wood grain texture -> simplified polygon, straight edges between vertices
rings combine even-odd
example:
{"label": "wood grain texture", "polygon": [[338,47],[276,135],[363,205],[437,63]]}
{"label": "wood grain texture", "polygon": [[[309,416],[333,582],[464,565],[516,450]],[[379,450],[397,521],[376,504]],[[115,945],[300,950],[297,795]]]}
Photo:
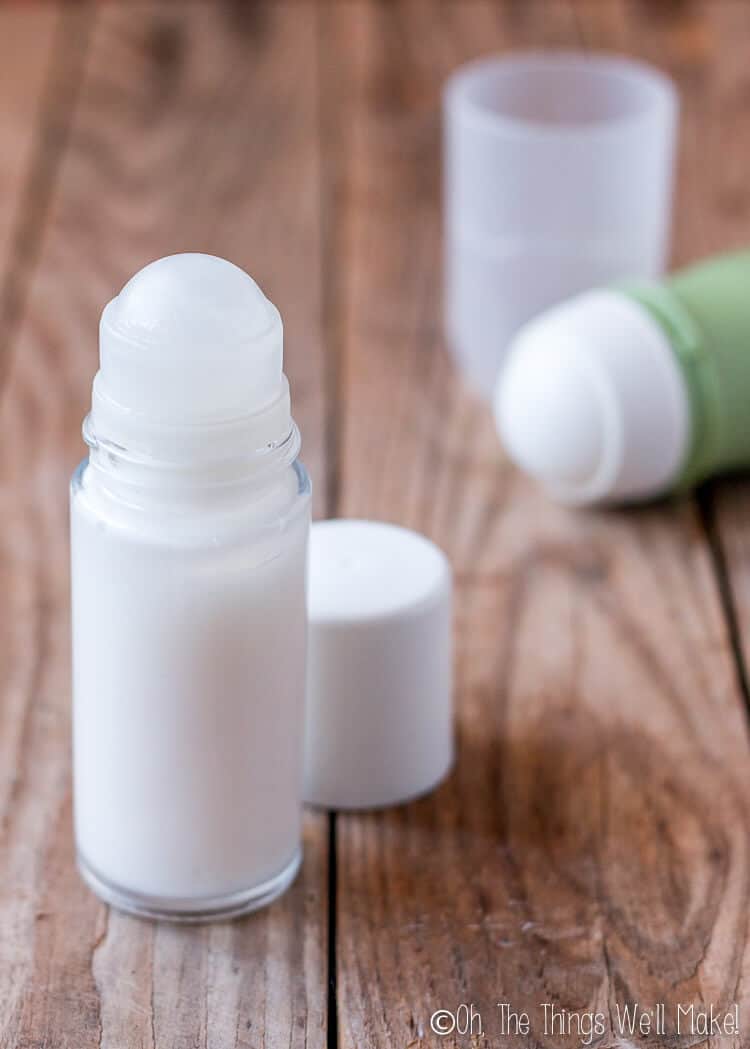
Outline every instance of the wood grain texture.
{"label": "wood grain texture", "polygon": [[[439,90],[447,71],[469,56],[528,44],[617,47],[661,61],[660,40],[670,49],[667,61],[684,86],[689,143],[703,141],[705,115],[700,88],[724,76],[719,48],[706,48],[718,4],[573,4],[554,3],[436,5],[411,0],[397,5],[364,2],[337,9],[326,34],[331,54],[340,56],[337,238],[346,262],[338,306],[341,337],[341,509],[345,514],[381,517],[424,530],[450,553],[457,576],[457,687],[460,750],[454,775],[433,797],[380,815],[337,817],[337,950],[339,1042],[344,1049],[434,1043],[428,1020],[433,1011],[473,1002],[483,1015],[484,1037],[445,1037],[442,1045],[581,1044],[577,1034],[544,1038],[543,1002],[571,1010],[602,1010],[612,1035],[616,1005],[665,1003],[670,1036],[647,1044],[688,1045],[703,1039],[673,1034],[677,1004],[748,1005],[747,921],[750,898],[750,844],[746,806],[750,777],[746,721],[710,547],[695,504],[683,502],[627,513],[575,513],[555,507],[502,461],[487,408],[463,390],[440,341]],[[497,1001],[529,1011],[537,1037],[502,1038]],[[684,256],[698,238],[688,220],[678,235]],[[645,30],[654,18],[659,40]]]}
{"label": "wood grain texture", "polygon": [[[745,56],[750,45],[750,12],[744,4],[711,5],[700,20],[693,16],[687,33],[692,61],[689,85],[695,99],[695,109],[701,113],[700,127],[687,125],[684,147],[685,156],[682,201],[698,255],[731,247],[746,247],[750,238],[750,183],[747,177],[748,152],[747,105],[750,94],[750,72]],[[750,479],[735,476],[705,484],[701,497],[718,545],[718,568],[725,581],[727,601],[736,626],[740,674],[749,704],[747,668],[750,663]]]}
{"label": "wood grain texture", "polygon": [[323,393],[321,384],[319,174],[315,13],[311,7],[180,4],[166,3],[73,8],[88,49],[85,72],[20,326],[11,346],[13,360],[0,414],[2,615],[0,619],[0,929],[0,1045],[5,1049],[105,1049],[320,1045],[325,1041],[327,890],[327,820],[312,815],[307,824],[304,872],[284,899],[255,918],[209,928],[187,929],[144,923],[109,911],[84,888],[75,872],[71,824],[69,725],[70,679],[67,549],[67,479],[82,453],[80,429],[96,364],[97,320],[103,304],[137,268],[161,254],[189,249],[223,254],[252,270],[285,314],[287,340],[286,366],[295,391],[295,413],[307,436],[306,455],[316,473],[323,471]]}
{"label": "wood grain texture", "polygon": [[5,350],[15,331],[21,311],[31,269],[35,263],[50,196],[64,144],[66,125],[80,77],[80,49],[74,38],[81,20],[73,13],[62,14],[57,4],[42,4],[26,10],[7,6],[0,8],[0,336],[3,340],[0,355],[0,384],[9,363],[9,355]]}
{"label": "wood grain texture", "polygon": [[[32,161],[46,102],[45,89],[50,93],[53,88],[56,33],[60,20],[57,6],[40,6],[31,11],[6,6],[0,9],[0,279],[7,279],[8,267],[13,254],[12,242],[17,231],[24,205],[25,194],[30,181]],[[62,86],[55,79],[54,90]]]}

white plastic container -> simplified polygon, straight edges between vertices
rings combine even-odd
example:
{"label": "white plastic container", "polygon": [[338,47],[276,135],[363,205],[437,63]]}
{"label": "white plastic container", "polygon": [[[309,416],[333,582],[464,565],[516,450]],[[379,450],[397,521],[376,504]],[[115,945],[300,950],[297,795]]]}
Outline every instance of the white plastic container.
{"label": "white plastic container", "polygon": [[641,63],[623,57],[569,53],[532,53],[474,62],[458,70],[447,82],[444,97],[446,327],[449,344],[468,379],[483,395],[490,397],[507,345],[519,326],[542,310],[571,295],[624,276],[651,277],[661,273],[667,260],[678,105],[675,89],[666,76]]}
{"label": "white plastic container", "polygon": [[85,880],[107,903],[145,915],[190,921],[233,916],[270,902],[292,881],[300,862],[301,792],[306,634],[305,578],[310,509],[310,482],[298,461],[299,435],[290,415],[288,383],[282,373],[282,328],[278,313],[247,274],[223,260],[199,254],[162,259],[139,272],[104,310],[101,327],[101,363],[84,432],[91,453],[74,474],[71,497],[72,594],[73,606],[75,827],[79,864]]}

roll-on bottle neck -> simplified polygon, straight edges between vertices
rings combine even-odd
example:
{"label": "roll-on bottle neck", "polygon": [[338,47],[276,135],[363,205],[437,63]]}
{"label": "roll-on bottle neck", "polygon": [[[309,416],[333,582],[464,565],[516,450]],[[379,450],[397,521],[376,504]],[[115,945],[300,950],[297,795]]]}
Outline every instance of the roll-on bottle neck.
{"label": "roll-on bottle neck", "polygon": [[246,273],[223,259],[201,254],[182,254],[159,259],[138,272],[103,310],[100,328],[100,368],[94,380],[91,411],[84,426],[84,436],[99,464],[117,461],[118,467],[142,478],[167,471],[183,477],[244,477],[280,468],[293,460],[299,449],[299,435],[291,417],[289,385],[283,371],[283,327],[278,311]]}

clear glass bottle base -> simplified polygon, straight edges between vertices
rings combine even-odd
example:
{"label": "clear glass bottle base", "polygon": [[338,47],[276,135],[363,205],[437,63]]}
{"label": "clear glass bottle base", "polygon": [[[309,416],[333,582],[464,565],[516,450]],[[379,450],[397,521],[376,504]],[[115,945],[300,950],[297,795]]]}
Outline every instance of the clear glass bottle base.
{"label": "clear glass bottle base", "polygon": [[274,877],[250,889],[222,896],[195,899],[152,896],[136,893],[116,885],[96,872],[79,851],[77,857],[78,868],[84,881],[93,892],[106,903],[119,910],[144,918],[181,923],[201,923],[233,919],[267,906],[285,892],[294,880],[300,868],[302,853],[300,847],[285,867]]}

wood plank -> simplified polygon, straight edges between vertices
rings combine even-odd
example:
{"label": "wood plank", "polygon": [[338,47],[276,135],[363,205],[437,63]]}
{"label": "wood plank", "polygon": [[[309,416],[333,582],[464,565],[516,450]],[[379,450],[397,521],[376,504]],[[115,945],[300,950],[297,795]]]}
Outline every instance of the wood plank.
{"label": "wood plank", "polygon": [[[324,36],[331,56],[339,56],[338,241],[345,251],[338,309],[342,346],[342,513],[392,519],[424,531],[449,551],[457,576],[457,684],[459,756],[453,777],[433,796],[394,811],[337,818],[338,1038],[343,1049],[431,1043],[430,1015],[472,1002],[482,1015],[484,1035],[471,1044],[523,1045],[525,1037],[503,1037],[498,1001],[530,1013],[535,1044],[581,1045],[578,1033],[545,1037],[542,1002],[573,1011],[602,1011],[610,1037],[618,1005],[663,1003],[672,1034],[678,1004],[747,1005],[747,911],[750,888],[750,842],[745,800],[750,782],[745,716],[709,548],[695,505],[688,500],[626,513],[571,512],[552,505],[502,459],[487,408],[463,389],[441,344],[440,321],[439,89],[448,70],[473,55],[524,45],[577,45],[582,37],[606,38],[642,55],[652,46],[643,29],[654,5],[619,4],[597,30],[589,8],[550,2],[442,5],[411,0],[395,6],[364,2],[338,9]],[[694,42],[715,4],[673,4],[659,15],[679,57],[675,70],[689,87]],[[687,91],[688,123],[700,135],[704,111]],[[702,76],[712,84],[722,60],[716,47]],[[443,1045],[469,1045],[459,1033],[440,1039]],[[696,235],[681,226],[685,254]],[[695,1043],[684,1035],[669,1044]]]}
{"label": "wood plank", "polygon": [[0,8],[0,279],[6,281],[13,254],[14,233],[19,222],[25,188],[30,181],[32,160],[35,146],[39,147],[38,132],[46,105],[52,99],[44,91],[59,90],[61,86],[51,66],[59,13],[57,5],[41,4],[30,10],[7,5]]}
{"label": "wood plank", "polygon": [[[750,235],[750,191],[746,176],[749,137],[746,132],[746,111],[750,88],[746,56],[750,38],[750,12],[742,5],[725,2],[708,8],[701,31],[689,34],[696,52],[694,78],[696,93],[700,92],[705,136],[702,142],[694,141],[694,148],[685,166],[693,174],[689,184],[694,204],[696,235],[702,254],[747,246]],[[735,476],[706,483],[700,496],[717,546],[717,561],[724,584],[726,600],[735,629],[740,679],[748,705],[750,701],[748,669],[750,659],[750,478]],[[715,72],[710,78],[706,75],[707,66]]]}
{"label": "wood plank", "polygon": [[[85,16],[47,3],[26,11],[6,5],[0,12],[0,380],[5,380],[11,363],[13,343],[45,225],[49,203],[81,74],[83,48],[73,41],[77,33],[85,38]],[[26,528],[22,527],[20,504],[25,501],[25,488],[16,491],[2,479],[0,491],[4,507],[4,529],[0,553],[3,562],[4,602],[1,620],[2,646],[0,717],[0,852],[4,856],[11,810],[19,793],[21,772],[18,757],[25,743],[28,712],[38,668],[37,658],[24,648],[34,636],[40,645],[46,641],[37,631],[40,609],[31,598],[33,573]],[[19,880],[11,863],[1,895],[8,908],[7,935],[0,936],[0,1045],[14,1044],[5,1038],[15,1012],[23,1006],[23,958],[17,949],[18,921],[28,890],[25,880]],[[26,426],[17,430],[4,455],[21,456],[28,436]],[[2,416],[7,415],[10,393],[3,384]],[[14,543],[12,519],[22,541]],[[10,901],[15,897],[22,902],[18,910]],[[6,428],[6,441],[12,436]]]}
{"label": "wood plank", "polygon": [[97,6],[84,83],[18,338],[0,422],[3,592],[0,721],[3,836],[0,848],[0,1046],[17,1049],[41,1046],[102,1049],[321,1045],[324,1040],[327,907],[327,821],[312,815],[306,825],[306,859],[300,880],[276,906],[238,923],[189,930],[145,923],[108,911],[82,886],[74,867],[71,822],[69,739],[69,649],[66,480],[82,453],[80,429],[96,364],[97,320],[103,304],[137,268],[161,254],[190,249],[224,254],[251,271],[285,313],[287,339],[286,365],[295,395],[295,413],[306,436],[306,456],[315,473],[323,473],[324,402],[321,382],[319,177],[315,11],[312,7],[269,4],[249,7],[163,3]]}
{"label": "wood plank", "polygon": [[[46,3],[26,10],[6,5],[0,8],[0,330],[5,348],[17,321],[46,215],[46,208],[61,150],[60,116],[69,113],[77,84],[78,49],[69,38],[76,21],[72,16],[61,17],[58,4]],[[3,352],[0,356],[0,378],[9,358]]]}

